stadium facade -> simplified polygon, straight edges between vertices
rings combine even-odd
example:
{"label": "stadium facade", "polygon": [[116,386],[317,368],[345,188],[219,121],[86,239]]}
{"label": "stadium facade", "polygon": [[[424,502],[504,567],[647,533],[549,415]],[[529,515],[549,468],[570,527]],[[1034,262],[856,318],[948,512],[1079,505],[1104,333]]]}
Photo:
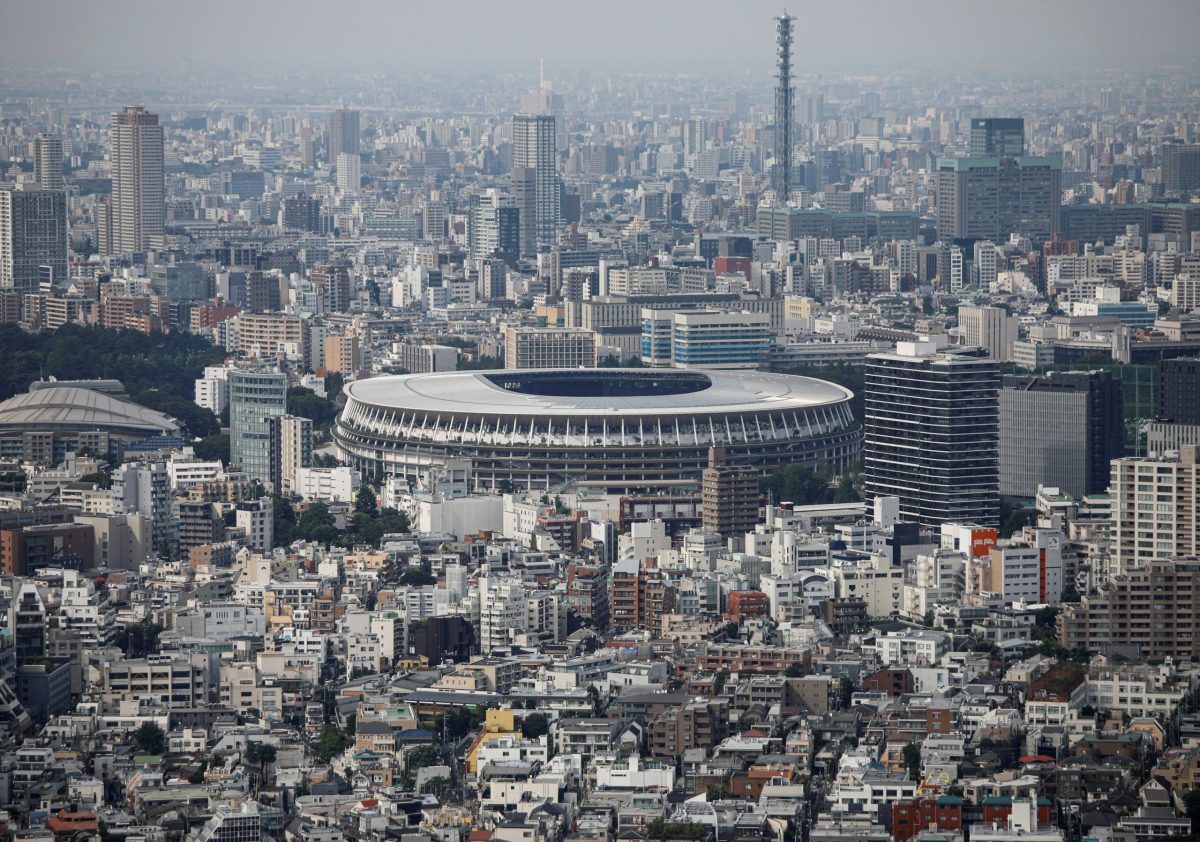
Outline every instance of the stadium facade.
{"label": "stadium facade", "polygon": [[851,391],[831,383],[806,377],[739,371],[677,371],[626,369],[559,369],[430,373],[373,378],[354,382],[346,387],[347,401],[333,432],[338,454],[367,478],[404,477],[413,483],[452,460],[469,460],[476,488],[547,490],[570,483],[618,493],[698,486],[712,448],[721,448],[725,466],[767,474],[783,464],[800,463],[839,471],[859,456],[861,430],[850,409]]}

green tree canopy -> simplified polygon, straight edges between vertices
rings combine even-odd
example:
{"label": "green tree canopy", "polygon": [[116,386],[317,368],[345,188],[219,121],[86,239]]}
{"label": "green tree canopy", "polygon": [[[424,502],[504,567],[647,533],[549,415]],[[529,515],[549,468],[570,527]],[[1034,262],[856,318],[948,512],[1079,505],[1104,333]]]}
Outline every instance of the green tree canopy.
{"label": "green tree canopy", "polygon": [[153,755],[162,755],[166,749],[166,736],[161,727],[153,722],[146,722],[133,732],[133,738],[136,745],[143,753]]}
{"label": "green tree canopy", "polygon": [[336,410],[332,400],[321,397],[311,390],[304,387],[290,387],[287,392],[287,408],[289,414],[307,418],[311,420],[315,428],[329,425],[336,418]]}
{"label": "green tree canopy", "polygon": [[374,490],[370,485],[363,483],[360,487],[355,498],[355,512],[373,517],[378,515],[379,511]]}
{"label": "green tree canopy", "polygon": [[830,485],[831,479],[828,474],[814,470],[811,466],[802,464],[790,464],[779,468],[763,481],[764,490],[772,492],[776,502],[787,501],[800,505],[811,505],[833,502],[834,490]]}
{"label": "green tree canopy", "polygon": [[323,730],[315,748],[315,755],[323,762],[328,762],[334,757],[339,755],[355,742],[339,728],[334,725],[326,725]]}
{"label": "green tree canopy", "polygon": [[527,715],[523,718],[521,726],[523,738],[532,739],[536,739],[548,733],[549,729],[549,722],[544,713],[535,712]]}
{"label": "green tree canopy", "polygon": [[221,433],[207,436],[192,445],[197,458],[206,461],[212,461],[219,460],[228,466],[230,460],[230,435]]}
{"label": "green tree canopy", "polygon": [[296,537],[322,544],[334,544],[339,541],[341,534],[336,525],[336,520],[325,503],[318,501],[308,505],[298,519],[294,533]]}
{"label": "green tree canopy", "polygon": [[912,780],[919,780],[922,758],[922,754],[919,745],[911,742],[905,745],[902,753],[904,764]]}
{"label": "green tree canopy", "polygon": [[409,566],[404,569],[397,578],[397,582],[402,585],[410,587],[419,587],[432,585],[436,584],[436,578],[428,571],[422,567],[416,566]]}

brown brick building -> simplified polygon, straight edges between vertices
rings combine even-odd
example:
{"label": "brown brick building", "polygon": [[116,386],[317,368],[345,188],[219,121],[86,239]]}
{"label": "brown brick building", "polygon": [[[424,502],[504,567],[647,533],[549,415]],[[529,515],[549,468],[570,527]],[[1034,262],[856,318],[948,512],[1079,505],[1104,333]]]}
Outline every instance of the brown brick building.
{"label": "brown brick building", "polygon": [[896,842],[906,842],[926,830],[934,828],[940,831],[954,831],[961,834],[963,827],[963,800],[955,796],[944,795],[942,796],[927,796],[894,802],[892,809],[892,839]]}
{"label": "brown brick building", "polygon": [[65,567],[79,569],[85,569],[94,565],[94,531],[91,525],[63,523],[25,526],[13,529],[0,530],[0,571],[9,575],[24,575],[43,566]]}
{"label": "brown brick building", "polygon": [[729,732],[729,702],[725,699],[698,699],[662,712],[652,719],[649,726],[649,744],[654,757],[679,759],[686,750],[696,748],[711,749],[727,737]]}

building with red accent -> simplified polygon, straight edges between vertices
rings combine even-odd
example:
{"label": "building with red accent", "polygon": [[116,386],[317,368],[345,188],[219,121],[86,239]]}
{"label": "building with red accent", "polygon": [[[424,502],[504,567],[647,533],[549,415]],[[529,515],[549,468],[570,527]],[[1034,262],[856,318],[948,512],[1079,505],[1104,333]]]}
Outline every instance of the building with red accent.
{"label": "building with red accent", "polygon": [[[1007,826],[1013,807],[1013,800],[1011,796],[992,796],[984,799],[982,806],[982,817],[984,825],[994,825]],[[1045,827],[1051,823],[1051,805],[1049,799],[1040,796],[1037,800],[1037,819],[1039,827]]]}
{"label": "building with red accent", "polygon": [[941,796],[927,796],[894,802],[892,809],[892,839],[896,842],[907,842],[922,832],[934,828],[938,830],[962,832],[963,824],[963,800],[955,796],[943,795]]}
{"label": "building with red accent", "polygon": [[732,622],[739,622],[746,617],[768,616],[770,612],[770,603],[766,594],[761,591],[733,591],[729,594],[727,616]]}
{"label": "building with red accent", "polygon": [[913,674],[906,668],[884,668],[862,679],[862,689],[867,692],[882,692],[893,698],[903,695],[913,693],[915,689]]}

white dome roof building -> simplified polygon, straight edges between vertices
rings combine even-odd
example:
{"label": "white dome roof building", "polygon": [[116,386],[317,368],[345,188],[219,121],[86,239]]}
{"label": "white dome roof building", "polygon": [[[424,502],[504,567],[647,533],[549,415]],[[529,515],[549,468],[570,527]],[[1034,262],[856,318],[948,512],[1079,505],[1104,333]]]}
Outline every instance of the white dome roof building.
{"label": "white dome roof building", "polygon": [[51,386],[18,395],[0,403],[0,458],[28,460],[48,464],[55,462],[69,451],[87,451],[97,454],[124,451],[127,446],[153,437],[180,434],[181,424],[171,417],[135,403],[102,392],[75,386]]}

